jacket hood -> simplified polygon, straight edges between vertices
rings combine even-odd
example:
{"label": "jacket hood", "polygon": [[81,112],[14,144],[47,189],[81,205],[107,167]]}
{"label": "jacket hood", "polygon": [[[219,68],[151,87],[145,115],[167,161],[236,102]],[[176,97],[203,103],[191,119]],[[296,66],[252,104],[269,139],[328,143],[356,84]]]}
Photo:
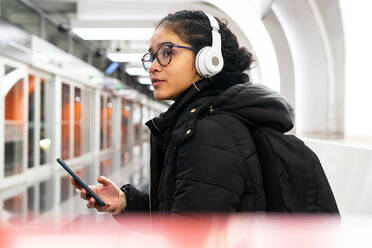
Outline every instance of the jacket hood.
{"label": "jacket hood", "polygon": [[267,87],[262,85],[258,85],[247,82],[247,83],[238,84],[227,89],[218,97],[212,102],[213,108],[223,111],[232,112],[259,126],[268,126],[274,128],[279,131],[284,133],[292,129],[294,125],[294,111],[292,107],[285,98],[278,93]]}

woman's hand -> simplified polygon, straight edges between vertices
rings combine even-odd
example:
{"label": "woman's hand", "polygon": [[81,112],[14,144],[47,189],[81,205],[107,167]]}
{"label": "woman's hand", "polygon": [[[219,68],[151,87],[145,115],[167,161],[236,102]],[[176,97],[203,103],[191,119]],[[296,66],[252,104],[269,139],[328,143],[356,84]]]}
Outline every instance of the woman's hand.
{"label": "woman's hand", "polygon": [[97,177],[98,184],[94,186],[89,186],[92,191],[101,199],[105,202],[105,206],[98,205],[93,197],[88,197],[87,191],[81,186],[71,177],[71,182],[75,188],[81,191],[80,197],[83,199],[88,201],[87,206],[89,208],[94,208],[98,210],[96,211],[103,212],[108,212],[112,213],[118,208],[119,204],[119,193],[120,189],[110,180],[103,176]]}

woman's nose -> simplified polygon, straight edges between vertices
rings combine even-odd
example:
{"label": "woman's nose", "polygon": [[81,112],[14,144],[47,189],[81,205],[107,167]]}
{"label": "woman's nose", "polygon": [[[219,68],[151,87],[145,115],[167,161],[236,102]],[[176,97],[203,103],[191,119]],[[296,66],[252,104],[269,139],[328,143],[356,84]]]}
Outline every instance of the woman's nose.
{"label": "woman's nose", "polygon": [[152,73],[156,71],[160,71],[162,66],[158,63],[157,59],[154,59],[153,63],[152,64],[149,69],[149,72]]}

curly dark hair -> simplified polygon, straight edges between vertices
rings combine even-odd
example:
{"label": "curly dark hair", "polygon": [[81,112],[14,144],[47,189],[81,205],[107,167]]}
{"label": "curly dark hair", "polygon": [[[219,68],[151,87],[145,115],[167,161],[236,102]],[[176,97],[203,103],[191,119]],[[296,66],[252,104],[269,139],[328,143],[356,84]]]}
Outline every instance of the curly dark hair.
{"label": "curly dark hair", "polygon": [[[182,41],[189,44],[193,47],[197,49],[197,51],[206,46],[211,46],[212,42],[212,34],[211,32],[212,28],[208,18],[202,11],[188,10],[184,10],[169,14],[165,17],[157,24],[156,28],[163,26],[170,29],[170,30],[178,35]],[[225,23],[216,18],[219,24],[219,31],[221,35],[222,45],[222,54],[224,61],[224,66],[220,74],[227,72],[242,72],[250,68],[253,61],[253,55],[244,47],[240,47],[236,36],[227,26],[227,21]]]}

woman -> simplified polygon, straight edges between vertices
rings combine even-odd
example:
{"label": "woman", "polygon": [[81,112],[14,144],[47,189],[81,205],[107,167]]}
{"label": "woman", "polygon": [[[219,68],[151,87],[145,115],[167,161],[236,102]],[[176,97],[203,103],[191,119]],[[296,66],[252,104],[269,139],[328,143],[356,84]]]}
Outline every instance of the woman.
{"label": "woman", "polygon": [[[216,212],[265,211],[265,200],[259,163],[252,137],[249,130],[242,121],[218,113],[227,111],[258,124],[264,124],[276,127],[282,132],[289,131],[293,126],[293,110],[284,98],[267,88],[250,84],[248,75],[243,72],[251,68],[252,56],[245,48],[240,48],[236,37],[227,27],[225,23],[218,21],[218,27],[212,22],[216,21],[201,11],[180,11],[165,17],[158,24],[150,40],[149,53],[144,55],[143,60],[144,68],[149,71],[154,89],[155,98],[161,100],[170,99],[175,101],[168,111],[146,123],[151,131],[151,177],[150,194],[139,191],[131,185],[124,185],[120,189],[105,177],[98,177],[99,184],[90,188],[106,203],[106,207],[99,207],[93,198],[88,198],[85,190],[81,189],[81,198],[88,200],[87,208],[95,208],[100,211],[116,214],[132,211],[173,212]],[[197,63],[198,52],[203,48],[210,45],[217,54],[212,54],[210,70]],[[76,188],[81,188],[72,180]],[[223,60],[218,56],[222,52]]]}

